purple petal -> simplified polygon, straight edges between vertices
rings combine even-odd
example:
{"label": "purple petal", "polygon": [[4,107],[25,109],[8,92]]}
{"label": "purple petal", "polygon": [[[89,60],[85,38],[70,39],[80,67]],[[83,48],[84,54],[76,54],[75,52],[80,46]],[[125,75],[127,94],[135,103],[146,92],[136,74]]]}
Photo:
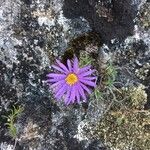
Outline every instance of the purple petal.
{"label": "purple petal", "polygon": [[76,56],[74,59],[73,66],[73,70],[75,73],[78,72],[79,67],[78,66],[78,60]]}
{"label": "purple petal", "polygon": [[46,81],[52,83],[57,82],[61,80],[65,81],[62,79],[57,78],[53,79],[49,79]]}
{"label": "purple petal", "polygon": [[86,71],[90,69],[91,68],[90,64],[89,66],[84,67],[79,70],[79,74],[81,74],[81,73]]}
{"label": "purple petal", "polygon": [[[67,92],[69,91],[69,95],[68,95],[68,98],[66,98],[65,103],[66,105],[69,105],[71,101],[70,97],[71,97],[72,89],[74,87],[72,86],[68,90]],[[67,94],[68,94],[68,93]]]}
{"label": "purple petal", "polygon": [[53,78],[60,78],[58,79],[62,78],[65,78],[67,76],[64,74],[59,74],[53,73],[49,73],[49,74],[45,76]]}
{"label": "purple petal", "polygon": [[68,68],[71,73],[72,69],[72,68],[70,60],[68,58],[67,62]]}
{"label": "purple petal", "polygon": [[65,92],[66,92],[67,88],[67,84],[66,84],[62,85],[62,86],[57,92],[55,96],[55,97],[59,99],[59,97],[60,99]]}
{"label": "purple petal", "polygon": [[77,93],[79,95],[78,91],[78,87],[76,83],[74,86],[74,98],[72,99],[72,103],[76,102],[75,101],[75,97],[77,96]]}
{"label": "purple petal", "polygon": [[66,72],[64,70],[59,67],[55,65],[52,65],[53,68],[57,70],[66,74]]}
{"label": "purple petal", "polygon": [[81,76],[82,77],[90,75],[96,71],[94,70],[89,70],[89,71],[82,73],[78,76]]}
{"label": "purple petal", "polygon": [[77,103],[80,103],[80,97],[79,92],[77,87],[76,92]]}
{"label": "purple petal", "polygon": [[91,92],[84,84],[80,83],[81,87],[86,91],[89,93],[87,94],[91,94]]}
{"label": "purple petal", "polygon": [[61,80],[51,85],[51,88],[53,88],[59,85],[61,85],[65,84],[65,81],[63,80]]}
{"label": "purple petal", "polygon": [[58,60],[56,60],[56,61],[61,68],[68,73],[69,71],[65,65]]}
{"label": "purple petal", "polygon": [[66,96],[65,97],[65,104],[67,105],[69,100],[71,88],[69,87],[68,87]]}
{"label": "purple petal", "polygon": [[94,87],[96,87],[96,83],[88,80],[81,79],[80,82],[81,82],[87,85]]}
{"label": "purple petal", "polygon": [[79,83],[78,85],[78,89],[79,93],[84,100],[86,100],[86,97],[83,89],[80,85]]}
{"label": "purple petal", "polygon": [[72,86],[71,93],[70,91],[70,96],[69,100],[67,104],[69,104],[74,101],[75,101],[75,86]]}

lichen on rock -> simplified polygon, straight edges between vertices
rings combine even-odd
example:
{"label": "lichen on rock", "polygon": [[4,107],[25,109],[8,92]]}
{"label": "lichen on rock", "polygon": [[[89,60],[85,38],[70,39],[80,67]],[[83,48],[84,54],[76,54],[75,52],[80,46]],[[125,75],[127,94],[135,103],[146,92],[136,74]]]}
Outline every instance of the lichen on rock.
{"label": "lichen on rock", "polygon": [[147,101],[147,95],[143,89],[143,85],[139,85],[138,87],[132,87],[127,89],[125,95],[128,95],[128,97],[118,109],[118,105],[116,109],[116,105],[111,107],[111,108],[103,117],[100,121],[96,128],[95,132],[92,135],[97,136],[101,139],[103,139],[104,143],[111,149],[120,149],[118,150],[135,149],[139,150],[143,149],[148,150],[150,147],[150,135],[148,129],[149,131],[150,123],[150,117],[149,119],[150,111],[148,110],[144,110],[144,105]]}
{"label": "lichen on rock", "polygon": [[[58,150],[93,150],[97,149],[99,150],[117,147],[121,149],[123,145],[127,150],[131,142],[132,145],[145,150],[149,146],[147,142],[149,135],[148,131],[149,127],[149,115],[150,85],[150,70],[149,66],[150,62],[149,39],[149,2],[145,0],[48,0],[1,0],[0,3],[0,149],[4,150],[17,148],[15,149]],[[96,69],[97,81],[97,87],[89,97],[87,102],[80,105],[73,105],[66,107],[60,101],[56,102],[51,91],[46,83],[46,74],[51,71],[51,65],[59,58],[65,63],[67,59],[73,58],[75,54],[81,61],[81,65],[90,64]],[[7,120],[3,116],[9,116],[13,107],[22,105],[24,109],[20,116],[13,120],[17,133],[15,140],[9,134],[9,130],[6,124]],[[124,130],[127,126],[129,130]],[[108,136],[103,136],[106,132]],[[136,136],[139,137],[133,141]],[[121,106],[125,106],[121,110]],[[112,142],[116,142],[117,146]]]}

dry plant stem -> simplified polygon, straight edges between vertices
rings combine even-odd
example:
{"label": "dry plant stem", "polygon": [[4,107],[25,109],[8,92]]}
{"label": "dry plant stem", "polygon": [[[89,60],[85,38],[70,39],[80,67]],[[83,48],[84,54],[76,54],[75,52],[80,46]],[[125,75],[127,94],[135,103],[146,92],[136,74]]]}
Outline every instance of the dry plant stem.
{"label": "dry plant stem", "polygon": [[[127,99],[129,97],[126,97],[123,99],[119,101],[117,100],[115,95],[112,89],[110,88],[108,88],[110,92],[113,96],[113,101],[120,103]],[[117,88],[116,87],[116,89],[117,89]],[[120,92],[120,91],[119,90],[119,92]]]}
{"label": "dry plant stem", "polygon": [[117,67],[116,70],[120,70],[124,69],[128,71],[127,72],[131,75],[132,75],[132,72],[128,70],[130,69],[124,66],[122,67]]}
{"label": "dry plant stem", "polygon": [[[124,84],[120,82],[114,82],[114,84],[119,84],[123,86],[124,86]],[[115,85],[114,87],[116,88]]]}
{"label": "dry plant stem", "polygon": [[18,142],[18,139],[16,137],[15,142],[13,148],[13,150],[15,150],[17,142]]}
{"label": "dry plant stem", "polygon": [[[106,110],[104,111],[103,115],[105,115],[110,109],[113,103],[116,102],[120,103],[127,99],[129,97],[126,97],[120,101],[117,100],[115,95],[112,89],[110,88],[108,88],[110,92],[113,96],[113,98],[109,105],[108,105]],[[115,88],[121,93],[116,87]],[[108,98],[108,97],[107,96],[107,98]]]}
{"label": "dry plant stem", "polygon": [[108,105],[106,110],[104,111],[103,116],[109,111],[114,102],[113,99],[109,105]]}
{"label": "dry plant stem", "polygon": [[[97,108],[99,108],[99,107],[98,103],[94,104],[92,101],[88,104]],[[98,102],[98,101],[97,100],[97,102]]]}

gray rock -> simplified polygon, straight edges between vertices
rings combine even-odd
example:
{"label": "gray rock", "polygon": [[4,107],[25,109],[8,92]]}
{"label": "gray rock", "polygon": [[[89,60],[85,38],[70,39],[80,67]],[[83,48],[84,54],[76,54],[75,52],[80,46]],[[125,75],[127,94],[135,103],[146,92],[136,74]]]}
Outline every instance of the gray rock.
{"label": "gray rock", "polygon": [[[16,120],[15,124],[17,131],[17,139],[16,149],[33,150],[101,150],[105,148],[99,139],[93,138],[85,134],[91,132],[92,132],[92,125],[95,126],[97,124],[103,108],[95,109],[95,106],[87,104],[87,112],[84,111],[85,106],[81,105],[64,106],[63,102],[56,102],[47,85],[45,82],[46,78],[46,74],[50,71],[49,66],[54,62],[55,58],[61,58],[72,40],[93,31],[98,33],[103,43],[108,44],[108,49],[117,59],[113,62],[129,67],[131,72],[136,70],[140,65],[144,66],[145,62],[149,63],[149,46],[147,40],[149,38],[145,29],[137,22],[138,30],[142,35],[138,41],[133,42],[136,40],[134,29],[134,20],[138,11],[145,3],[140,1],[120,0],[114,1],[106,0],[97,1],[99,0],[79,0],[33,0],[15,0],[11,1],[7,0],[1,0],[0,5],[0,91],[0,149],[12,150],[14,146],[15,141],[8,133],[8,127],[4,124],[8,121],[1,116],[8,115],[13,106],[21,105],[25,108],[20,117]],[[132,82],[141,82],[148,86],[149,72],[147,72],[143,81],[139,78],[130,77],[123,71],[117,80],[127,80],[132,78]],[[129,61],[126,53],[131,47],[134,49],[130,50],[137,55]],[[128,36],[133,35],[132,38]]]}

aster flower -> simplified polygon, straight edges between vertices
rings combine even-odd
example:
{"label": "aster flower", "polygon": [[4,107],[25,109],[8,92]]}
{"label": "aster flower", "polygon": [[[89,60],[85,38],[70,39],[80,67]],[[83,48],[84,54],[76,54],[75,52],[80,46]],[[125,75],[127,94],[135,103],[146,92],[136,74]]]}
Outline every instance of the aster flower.
{"label": "aster flower", "polygon": [[56,60],[57,64],[58,65],[52,65],[52,67],[58,72],[56,73],[50,73],[47,75],[48,79],[49,80],[47,80],[50,85],[50,88],[52,88],[55,96],[57,100],[60,100],[63,96],[65,104],[68,105],[68,104],[76,102],[79,103],[81,100],[86,101],[86,96],[87,92],[89,95],[91,92],[90,88],[95,87],[96,85],[96,77],[91,75],[96,71],[90,68],[92,67],[89,65],[82,68],[79,68],[79,65],[77,57],[75,57],[73,61],[67,60],[67,66],[66,66],[58,60]]}

